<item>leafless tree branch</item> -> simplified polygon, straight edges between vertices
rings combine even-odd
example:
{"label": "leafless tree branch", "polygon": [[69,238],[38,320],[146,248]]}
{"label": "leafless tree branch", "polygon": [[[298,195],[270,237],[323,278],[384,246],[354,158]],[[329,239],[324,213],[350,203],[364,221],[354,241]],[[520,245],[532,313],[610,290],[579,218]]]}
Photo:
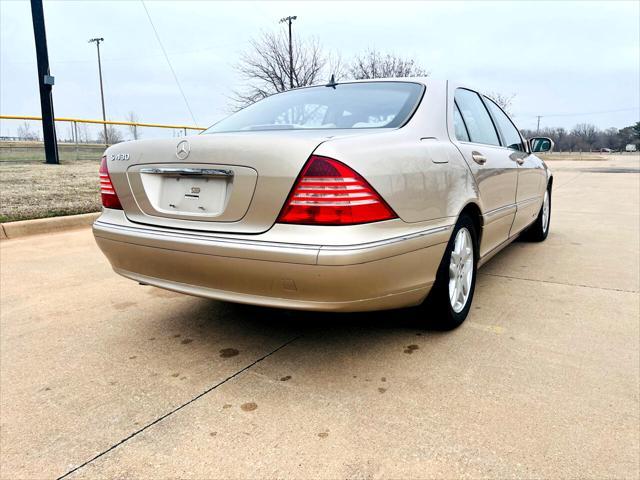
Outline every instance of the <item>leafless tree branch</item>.
{"label": "leafless tree branch", "polygon": [[515,92],[509,95],[502,94],[495,92],[491,92],[486,95],[491,99],[507,113],[511,115],[511,110],[512,102],[516,96]]}
{"label": "leafless tree branch", "polygon": [[355,79],[389,78],[398,77],[428,76],[429,72],[416,63],[414,59],[402,57],[391,53],[384,54],[374,49],[370,49],[356,56],[350,64],[348,70],[351,77]]}
{"label": "leafless tree branch", "polygon": [[[250,49],[241,55],[239,62],[235,67],[245,84],[244,88],[236,90],[231,98],[236,110],[268,96],[289,89],[290,80],[288,35],[285,30],[264,33],[258,38],[250,41]],[[324,53],[316,39],[304,40],[297,36],[293,36],[293,82],[294,88],[310,85],[318,82],[322,79],[329,61],[329,56]]]}

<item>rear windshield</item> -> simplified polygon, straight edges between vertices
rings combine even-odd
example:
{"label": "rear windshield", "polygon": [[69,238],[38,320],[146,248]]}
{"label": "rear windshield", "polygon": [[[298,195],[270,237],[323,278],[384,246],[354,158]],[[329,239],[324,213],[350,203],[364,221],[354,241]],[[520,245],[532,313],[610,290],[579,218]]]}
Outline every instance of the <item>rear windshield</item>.
{"label": "rear windshield", "polygon": [[241,110],[215,124],[203,133],[211,133],[247,131],[310,129],[349,129],[372,128],[393,128],[403,125],[414,110],[422,95],[424,86],[416,83],[402,82],[368,82],[339,84],[334,87],[322,86],[297,89],[273,95]]}

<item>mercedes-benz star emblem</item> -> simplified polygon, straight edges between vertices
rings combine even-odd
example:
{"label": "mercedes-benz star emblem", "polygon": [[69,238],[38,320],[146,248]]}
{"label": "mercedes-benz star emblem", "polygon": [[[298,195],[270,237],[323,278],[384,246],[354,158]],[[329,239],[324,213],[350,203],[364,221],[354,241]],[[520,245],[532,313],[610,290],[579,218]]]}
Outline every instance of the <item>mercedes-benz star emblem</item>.
{"label": "mercedes-benz star emblem", "polygon": [[177,144],[177,148],[176,155],[178,159],[182,160],[186,159],[189,155],[190,151],[190,146],[188,141],[186,140],[182,140]]}

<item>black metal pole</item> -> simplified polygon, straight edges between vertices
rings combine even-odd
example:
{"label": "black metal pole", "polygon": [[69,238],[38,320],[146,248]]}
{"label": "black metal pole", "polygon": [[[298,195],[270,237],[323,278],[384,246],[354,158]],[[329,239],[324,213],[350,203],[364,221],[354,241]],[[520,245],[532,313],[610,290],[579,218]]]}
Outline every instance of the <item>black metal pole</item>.
{"label": "black metal pole", "polygon": [[290,88],[293,89],[293,62],[292,39],[292,18],[290,17],[288,18],[289,40],[289,47],[290,73]]}
{"label": "black metal pole", "polygon": [[37,60],[38,80],[41,104],[43,136],[46,164],[59,164],[57,141],[55,129],[54,113],[52,97],[52,88],[54,80],[50,74],[44,17],[42,0],[31,0],[32,21],[33,23]]}

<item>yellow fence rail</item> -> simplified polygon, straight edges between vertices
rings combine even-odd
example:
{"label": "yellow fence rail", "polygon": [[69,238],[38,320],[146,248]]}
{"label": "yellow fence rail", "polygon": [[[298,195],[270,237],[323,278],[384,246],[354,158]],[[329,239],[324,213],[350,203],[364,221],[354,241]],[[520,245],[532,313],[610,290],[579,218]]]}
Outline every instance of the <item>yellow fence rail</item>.
{"label": "yellow fence rail", "polygon": [[[92,119],[84,119],[74,118],[58,117],[53,120],[60,122],[85,123],[96,124],[117,125],[128,126],[145,127],[164,128],[185,130],[193,130],[202,131],[206,129],[206,128],[196,126],[182,125],[157,124],[153,123],[130,122],[126,121],[113,121],[107,120],[107,121]],[[11,120],[32,120],[41,121],[43,117],[35,116],[3,115],[0,115],[0,119]]]}

